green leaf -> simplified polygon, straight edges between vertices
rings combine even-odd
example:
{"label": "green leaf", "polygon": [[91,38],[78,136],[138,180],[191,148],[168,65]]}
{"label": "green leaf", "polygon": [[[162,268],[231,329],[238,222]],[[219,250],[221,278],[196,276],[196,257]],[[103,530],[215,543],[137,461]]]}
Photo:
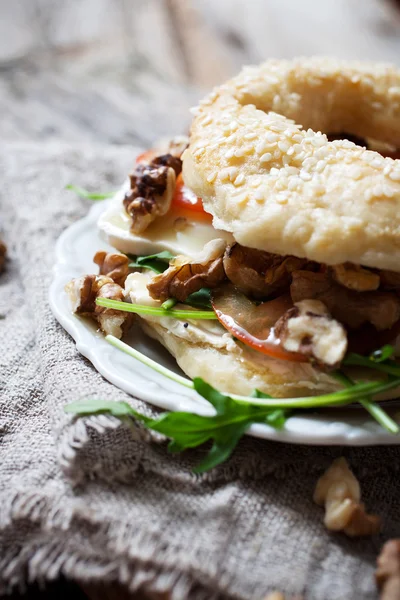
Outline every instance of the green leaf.
{"label": "green leaf", "polygon": [[383,347],[375,351],[370,354],[369,359],[374,362],[379,362],[377,363],[383,362],[389,359],[393,356],[394,352],[395,351],[393,346],[389,345],[384,345]]}
{"label": "green leaf", "polygon": [[136,259],[139,264],[142,264],[150,260],[156,259],[166,263],[169,264],[170,260],[171,260],[176,257],[171,252],[167,251],[163,251],[158,253],[150,255],[142,256],[137,257]]}
{"label": "green leaf", "polygon": [[174,307],[177,303],[177,300],[174,298],[169,298],[169,299],[165,301],[161,304],[161,308],[164,310],[169,310]]}
{"label": "green leaf", "polygon": [[96,305],[121,311],[161,317],[165,317],[165,316],[182,320],[216,320],[217,318],[216,314],[211,310],[206,311],[186,309],[168,309],[166,310],[160,307],[156,307],[152,306],[135,304],[127,302],[100,297],[96,298]]}
{"label": "green leaf", "polygon": [[[398,378],[400,377],[400,365],[396,361],[389,359],[381,362],[355,353],[348,353],[342,362],[342,366],[360,366],[368,368],[388,374]],[[376,393],[380,393],[379,389]]]}
{"label": "green leaf", "polygon": [[128,403],[121,401],[117,401],[88,398],[79,401],[70,403],[64,407],[64,412],[71,413],[82,416],[96,414],[106,413],[119,418],[128,417],[135,417],[145,422],[149,420],[146,416],[142,415],[133,409]]}
{"label": "green leaf", "polygon": [[72,191],[77,195],[82,198],[97,201],[106,199],[111,198],[115,195],[115,191],[104,193],[90,192],[84,188],[77,186],[69,184],[64,189]]}
{"label": "green leaf", "polygon": [[270,399],[273,397],[257,389],[255,389],[250,396],[250,397],[259,398]]}
{"label": "green leaf", "polygon": [[211,309],[212,308],[211,301],[211,290],[208,288],[203,288],[189,295],[186,299],[184,303],[192,306]]}
{"label": "green leaf", "polygon": [[291,412],[283,409],[277,409],[267,414],[265,421],[267,424],[273,427],[278,430],[283,429]]}
{"label": "green leaf", "polygon": [[168,251],[162,251],[162,252],[150,255],[144,256],[140,256],[128,255],[132,262],[128,263],[130,268],[146,268],[152,270],[157,273],[162,273],[168,268],[170,260],[172,260],[175,256]]}
{"label": "green leaf", "polygon": [[283,427],[286,412],[282,409],[273,409],[241,403],[234,400],[229,396],[219,392],[200,378],[195,378],[194,383],[195,389],[215,407],[217,413],[211,417],[187,412],[177,412],[163,413],[159,417],[152,419],[138,413],[126,402],[118,402],[90,399],[70,404],[65,407],[65,411],[82,416],[92,414],[107,413],[123,419],[127,417],[135,417],[142,421],[147,427],[164,435],[172,440],[169,445],[169,449],[172,453],[199,446],[208,441],[213,441],[212,447],[206,457],[196,469],[199,473],[212,468],[228,459],[242,436],[253,423],[260,422],[266,422],[275,427]]}
{"label": "green leaf", "polygon": [[208,471],[229,459],[240,439],[251,425],[251,423],[244,422],[240,425],[228,426],[224,430],[214,442],[210,450],[205,458],[198,466],[193,469],[195,473],[199,474]]}
{"label": "green leaf", "polygon": [[233,402],[231,398],[221,393],[206,382],[201,378],[194,378],[193,380],[194,388],[198,393],[214,406],[218,414],[222,415],[226,413],[227,409],[228,409],[229,401]]}

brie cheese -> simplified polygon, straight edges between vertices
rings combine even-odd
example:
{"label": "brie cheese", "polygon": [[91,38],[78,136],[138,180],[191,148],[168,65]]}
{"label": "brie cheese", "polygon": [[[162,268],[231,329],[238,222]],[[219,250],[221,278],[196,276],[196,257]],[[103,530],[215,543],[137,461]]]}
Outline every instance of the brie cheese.
{"label": "brie cheese", "polygon": [[98,220],[98,226],[102,236],[109,244],[123,253],[137,255],[149,255],[167,250],[176,255],[191,256],[201,251],[206,243],[217,238],[223,238],[229,243],[234,242],[231,233],[217,230],[209,223],[188,218],[183,219],[172,209],[164,216],[155,220],[142,235],[133,234],[130,230],[131,219],[124,209],[123,202],[124,196],[129,187],[129,182],[125,183],[110,202],[109,206],[101,215]]}

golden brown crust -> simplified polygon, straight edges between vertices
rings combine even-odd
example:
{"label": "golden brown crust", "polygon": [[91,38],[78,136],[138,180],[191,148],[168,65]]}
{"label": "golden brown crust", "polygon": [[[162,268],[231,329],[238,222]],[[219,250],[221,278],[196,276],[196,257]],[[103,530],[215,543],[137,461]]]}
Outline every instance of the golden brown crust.
{"label": "golden brown crust", "polygon": [[236,240],[243,245],[283,255],[291,254],[331,265],[347,262],[400,271],[400,228],[398,221],[400,206],[400,161],[387,158],[345,140],[329,141],[322,132],[348,131],[359,136],[379,139],[396,147],[400,147],[400,71],[391,66],[320,58],[286,61],[271,60],[257,67],[246,67],[237,77],[218,88],[201,103],[193,122],[189,147],[183,155],[183,173],[185,181],[203,200],[207,211],[213,213],[215,226],[232,232]]}

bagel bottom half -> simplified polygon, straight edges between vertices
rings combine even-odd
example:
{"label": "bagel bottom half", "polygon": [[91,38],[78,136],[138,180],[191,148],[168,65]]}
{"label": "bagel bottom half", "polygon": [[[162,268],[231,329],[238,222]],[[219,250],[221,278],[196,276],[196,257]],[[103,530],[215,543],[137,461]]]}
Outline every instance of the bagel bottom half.
{"label": "bagel bottom half", "polygon": [[[221,392],[249,395],[256,389],[277,398],[289,398],[319,395],[337,391],[342,388],[341,384],[329,374],[314,368],[310,363],[296,363],[257,356],[255,352],[238,347],[229,349],[218,348],[206,343],[196,343],[186,340],[159,323],[140,318],[140,326],[147,335],[161,343],[174,357],[182,371],[191,378],[200,377]],[[354,378],[366,381],[377,381],[381,379],[378,372],[360,368],[353,368],[348,371]],[[381,400],[400,398],[400,386],[375,398]]]}
{"label": "bagel bottom half", "polygon": [[[221,392],[249,395],[256,389],[277,398],[285,398],[320,395],[342,389],[341,383],[331,374],[315,367],[310,363],[293,362],[269,357],[234,340],[232,335],[216,320],[207,321],[191,320],[187,322],[170,317],[157,317],[145,314],[139,317],[138,322],[144,333],[161,343],[176,360],[183,372],[191,378],[200,377]],[[134,303],[155,306],[159,305],[159,301],[154,300],[150,297],[147,287],[153,276],[150,272],[129,274],[124,287]],[[349,374],[356,380],[377,380],[382,379],[377,371],[357,368],[353,368]],[[381,399],[400,397],[400,389],[397,388],[386,393]]]}
{"label": "bagel bottom half", "polygon": [[179,336],[176,332],[158,322],[145,320],[141,317],[140,324],[144,332],[161,343],[175,358],[179,366],[190,378],[201,377],[208,383],[222,392],[249,395],[254,389],[258,389],[275,397],[295,397],[315,395],[336,391],[342,386],[331,376],[314,368],[309,363],[291,363],[287,361],[270,359],[253,351],[244,349],[237,345],[233,345],[230,349],[218,347],[206,342],[196,343]]}

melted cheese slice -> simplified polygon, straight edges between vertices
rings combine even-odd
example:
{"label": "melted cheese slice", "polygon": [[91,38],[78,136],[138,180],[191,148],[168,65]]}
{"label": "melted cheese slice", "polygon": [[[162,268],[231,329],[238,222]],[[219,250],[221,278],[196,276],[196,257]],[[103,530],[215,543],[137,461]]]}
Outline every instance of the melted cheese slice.
{"label": "melted cheese slice", "polygon": [[206,243],[217,238],[225,239],[229,243],[233,243],[233,236],[228,232],[216,230],[211,224],[196,220],[194,212],[194,218],[177,221],[180,215],[172,209],[164,216],[157,219],[140,235],[133,234],[130,230],[131,219],[126,212],[123,205],[123,199],[126,192],[129,188],[129,181],[117,193],[106,210],[101,215],[98,220],[98,226],[102,236],[109,244],[124,253],[139,255],[147,255],[167,250],[176,255],[182,254],[186,256],[191,256],[201,251]]}

